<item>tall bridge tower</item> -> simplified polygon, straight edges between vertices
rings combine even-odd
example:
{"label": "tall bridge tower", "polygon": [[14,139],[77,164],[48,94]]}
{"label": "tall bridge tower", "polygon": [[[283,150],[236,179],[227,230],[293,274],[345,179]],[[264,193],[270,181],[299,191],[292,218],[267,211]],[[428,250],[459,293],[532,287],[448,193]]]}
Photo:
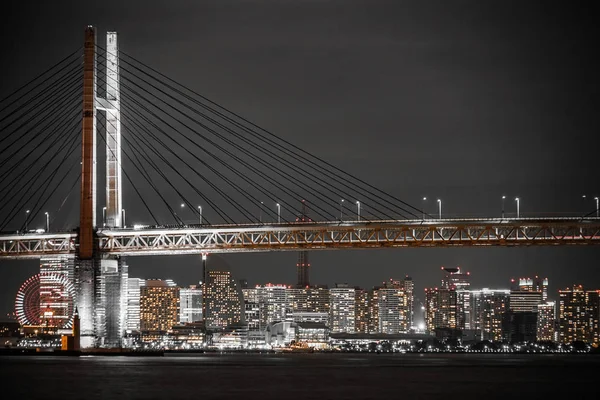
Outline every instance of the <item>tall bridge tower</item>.
{"label": "tall bridge tower", "polygon": [[122,258],[101,257],[96,248],[97,166],[97,110],[105,111],[106,171],[106,212],[101,225],[117,228],[122,226],[121,163],[120,88],[119,81],[119,62],[117,36],[115,32],[107,33],[106,58],[106,98],[98,98],[97,93],[97,59],[96,32],[94,27],[88,26],[85,31],[82,142],[82,169],[80,207],[80,225],[79,240],[75,265],[75,279],[77,290],[77,305],[80,316],[81,349],[99,346],[119,346],[122,338],[125,321],[127,277],[127,266]]}

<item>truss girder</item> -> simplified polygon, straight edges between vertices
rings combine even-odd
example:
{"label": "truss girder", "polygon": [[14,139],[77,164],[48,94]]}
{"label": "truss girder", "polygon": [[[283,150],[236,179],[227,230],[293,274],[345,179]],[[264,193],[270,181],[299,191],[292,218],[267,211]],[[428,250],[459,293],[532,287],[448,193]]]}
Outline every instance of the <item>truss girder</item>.
{"label": "truss girder", "polygon": [[[208,227],[189,227],[173,228],[147,227],[139,230],[131,229],[104,230],[97,232],[98,249],[100,253],[115,255],[160,255],[241,252],[365,248],[418,247],[499,246],[566,245],[600,245],[600,219],[553,218],[549,219],[515,220],[467,220],[403,221],[374,221],[359,223],[299,223],[268,225],[228,225]],[[51,234],[0,235],[0,258],[34,258],[52,254],[66,254],[75,253],[77,249],[77,233]]]}

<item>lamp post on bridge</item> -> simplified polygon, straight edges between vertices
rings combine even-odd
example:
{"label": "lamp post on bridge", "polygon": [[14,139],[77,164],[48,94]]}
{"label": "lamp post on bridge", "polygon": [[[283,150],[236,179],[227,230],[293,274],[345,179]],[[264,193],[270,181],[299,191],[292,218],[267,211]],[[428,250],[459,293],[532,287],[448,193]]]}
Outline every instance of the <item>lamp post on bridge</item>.
{"label": "lamp post on bridge", "polygon": [[437,199],[439,215],[439,219],[442,219],[442,203],[441,199]]}
{"label": "lamp post on bridge", "polygon": [[422,200],[422,220],[425,220],[425,203],[427,199],[427,197],[423,197]]}
{"label": "lamp post on bridge", "polygon": [[599,204],[600,206],[599,201],[600,201],[599,197],[595,197],[594,199],[596,202],[596,215],[597,219],[599,217],[600,209]]}
{"label": "lamp post on bridge", "polygon": [[344,199],[341,199],[340,202],[340,221],[343,221],[343,207]]}
{"label": "lamp post on bridge", "polygon": [[50,226],[49,219],[49,213],[47,212],[45,212],[46,220],[46,232],[49,232],[49,224]]}
{"label": "lamp post on bridge", "polygon": [[25,215],[26,213],[25,220],[25,233],[27,233],[28,229],[28,220],[30,212],[29,208],[27,211],[26,209]]}
{"label": "lamp post on bridge", "polygon": [[123,209],[125,208],[121,209],[122,215],[122,223],[124,229],[126,226],[126,221],[125,217],[126,217],[125,209]]}
{"label": "lamp post on bridge", "polygon": [[202,217],[202,206],[200,205],[198,206],[199,212],[199,222],[201,226],[203,222]]}
{"label": "lamp post on bridge", "polygon": [[264,202],[262,201],[260,202],[259,211],[259,222],[262,223],[262,208],[264,204]]}
{"label": "lamp post on bridge", "polygon": [[505,201],[506,197],[504,194],[502,197],[502,209],[501,218],[504,219],[505,217]]}
{"label": "lamp post on bridge", "polygon": [[103,207],[103,229],[106,225],[106,211],[107,207]]}
{"label": "lamp post on bridge", "polygon": [[520,218],[520,201],[519,197],[516,197],[515,199],[516,203],[517,217],[518,218]]}
{"label": "lamp post on bridge", "polygon": [[277,211],[277,222],[279,223],[281,222],[280,215],[281,208],[279,203],[276,203]]}
{"label": "lamp post on bridge", "polygon": [[357,207],[357,221],[360,222],[361,214],[360,216],[361,206],[360,201],[356,201]]}

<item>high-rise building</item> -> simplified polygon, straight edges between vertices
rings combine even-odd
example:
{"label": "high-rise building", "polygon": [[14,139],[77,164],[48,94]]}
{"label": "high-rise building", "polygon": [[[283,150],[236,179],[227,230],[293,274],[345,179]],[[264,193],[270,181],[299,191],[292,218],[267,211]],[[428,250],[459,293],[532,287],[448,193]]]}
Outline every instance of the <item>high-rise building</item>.
{"label": "high-rise building", "polygon": [[116,259],[100,259],[100,273],[96,276],[95,309],[95,318],[97,342],[98,346],[117,347],[121,346],[126,327],[127,311],[128,271],[128,267],[123,257]]}
{"label": "high-rise building", "polygon": [[404,290],[400,288],[382,287],[377,290],[378,294],[378,333],[391,334],[395,334],[406,331],[406,320],[404,296]]}
{"label": "high-rise building", "polygon": [[546,302],[537,306],[537,331],[536,336],[538,341],[557,341],[555,325],[556,327],[556,302]]}
{"label": "high-rise building", "polygon": [[357,287],[355,290],[355,333],[368,333],[369,321],[369,292],[363,289]]}
{"label": "high-rise building", "polygon": [[128,278],[127,296],[127,300],[126,323],[125,329],[129,331],[140,331],[140,288],[145,285],[145,280],[138,278]]}
{"label": "high-rise building", "polygon": [[440,288],[433,288],[425,289],[426,306],[426,327],[428,331],[432,332],[437,328],[458,328],[458,319],[457,321],[458,310],[457,299],[458,301],[457,293],[453,285],[448,288],[444,287]]}
{"label": "high-rise building", "polygon": [[460,329],[472,330],[477,328],[472,327],[472,323],[474,322],[471,297],[471,290],[457,290],[457,327]]}
{"label": "high-rise building", "polygon": [[329,310],[329,326],[332,333],[355,333],[355,320],[356,311],[355,296],[355,289],[345,284],[336,284],[335,287],[329,290],[330,303]]}
{"label": "high-rise building", "polygon": [[180,316],[179,321],[181,324],[201,321],[203,316],[202,313],[202,290],[200,286],[196,285],[192,285],[187,288],[180,288]]}
{"label": "high-rise building", "polygon": [[73,290],[74,286],[74,257],[65,255],[54,255],[52,256],[45,256],[40,259],[39,305],[41,314],[41,320],[44,325],[61,328],[69,328],[72,322],[76,301]]}
{"label": "high-rise building", "polygon": [[257,298],[259,306],[260,322],[260,330],[264,330],[268,324],[276,322],[285,321],[286,319],[288,304],[288,286],[284,285],[269,284],[257,287]]}
{"label": "high-rise building", "polygon": [[495,290],[484,289],[473,293],[477,295],[473,296],[475,304],[475,310],[478,314],[479,324],[481,332],[481,340],[497,341],[502,340],[502,329],[503,315],[508,311],[509,307],[510,290]]}
{"label": "high-rise building", "polygon": [[405,309],[406,319],[407,330],[412,328],[415,326],[414,321],[414,283],[411,277],[407,276],[406,275],[403,281]]}
{"label": "high-rise building", "polygon": [[535,278],[519,278],[518,281],[514,279],[510,279],[513,285],[514,286],[510,289],[522,291],[539,292],[542,294],[542,300],[544,303],[547,299],[548,289],[548,278],[541,278],[536,275]]}
{"label": "high-rise building", "polygon": [[514,312],[537,312],[537,306],[543,302],[543,293],[540,291],[518,290],[510,290],[510,310]]}
{"label": "high-rise building", "polygon": [[248,331],[259,331],[261,327],[260,311],[260,307],[258,302],[254,302],[244,301],[244,309],[245,321],[248,326]]}
{"label": "high-rise building", "polygon": [[180,290],[172,280],[146,280],[145,285],[140,288],[140,330],[143,332],[166,332],[171,330],[173,326],[177,325],[179,320],[179,312]]}
{"label": "high-rise building", "polygon": [[575,285],[571,288],[563,290],[559,290],[559,341],[562,343],[570,343],[576,341],[581,341],[589,343],[599,343],[599,323],[600,309],[599,298],[600,290],[585,291],[582,285]]}
{"label": "high-rise building", "polygon": [[516,312],[508,309],[502,316],[502,339],[510,343],[532,342],[536,341],[537,325],[537,312],[529,311],[522,311]]}
{"label": "high-rise building", "polygon": [[206,272],[206,281],[203,285],[204,307],[204,317],[207,328],[225,328],[231,325],[243,322],[243,304],[241,291],[229,271],[221,271],[211,270]]}
{"label": "high-rise building", "polygon": [[367,300],[368,308],[368,316],[367,333],[379,333],[379,291],[380,287],[375,287],[368,292]]}
{"label": "high-rise building", "polygon": [[442,266],[440,270],[444,271],[444,275],[442,279],[442,288],[445,289],[466,290],[470,289],[470,273],[468,272],[465,273],[461,272],[460,267],[446,267]]}

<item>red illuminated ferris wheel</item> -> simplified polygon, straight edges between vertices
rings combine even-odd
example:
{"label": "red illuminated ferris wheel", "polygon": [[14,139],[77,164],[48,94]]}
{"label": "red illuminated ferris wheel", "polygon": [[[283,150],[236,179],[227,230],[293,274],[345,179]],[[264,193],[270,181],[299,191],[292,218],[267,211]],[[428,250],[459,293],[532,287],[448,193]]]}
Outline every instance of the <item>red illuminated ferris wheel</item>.
{"label": "red illuminated ferris wheel", "polygon": [[19,323],[23,326],[48,326],[60,328],[68,328],[72,327],[74,308],[74,302],[75,292],[73,284],[65,276],[56,274],[36,274],[24,282],[17,293],[15,305],[15,312]]}

